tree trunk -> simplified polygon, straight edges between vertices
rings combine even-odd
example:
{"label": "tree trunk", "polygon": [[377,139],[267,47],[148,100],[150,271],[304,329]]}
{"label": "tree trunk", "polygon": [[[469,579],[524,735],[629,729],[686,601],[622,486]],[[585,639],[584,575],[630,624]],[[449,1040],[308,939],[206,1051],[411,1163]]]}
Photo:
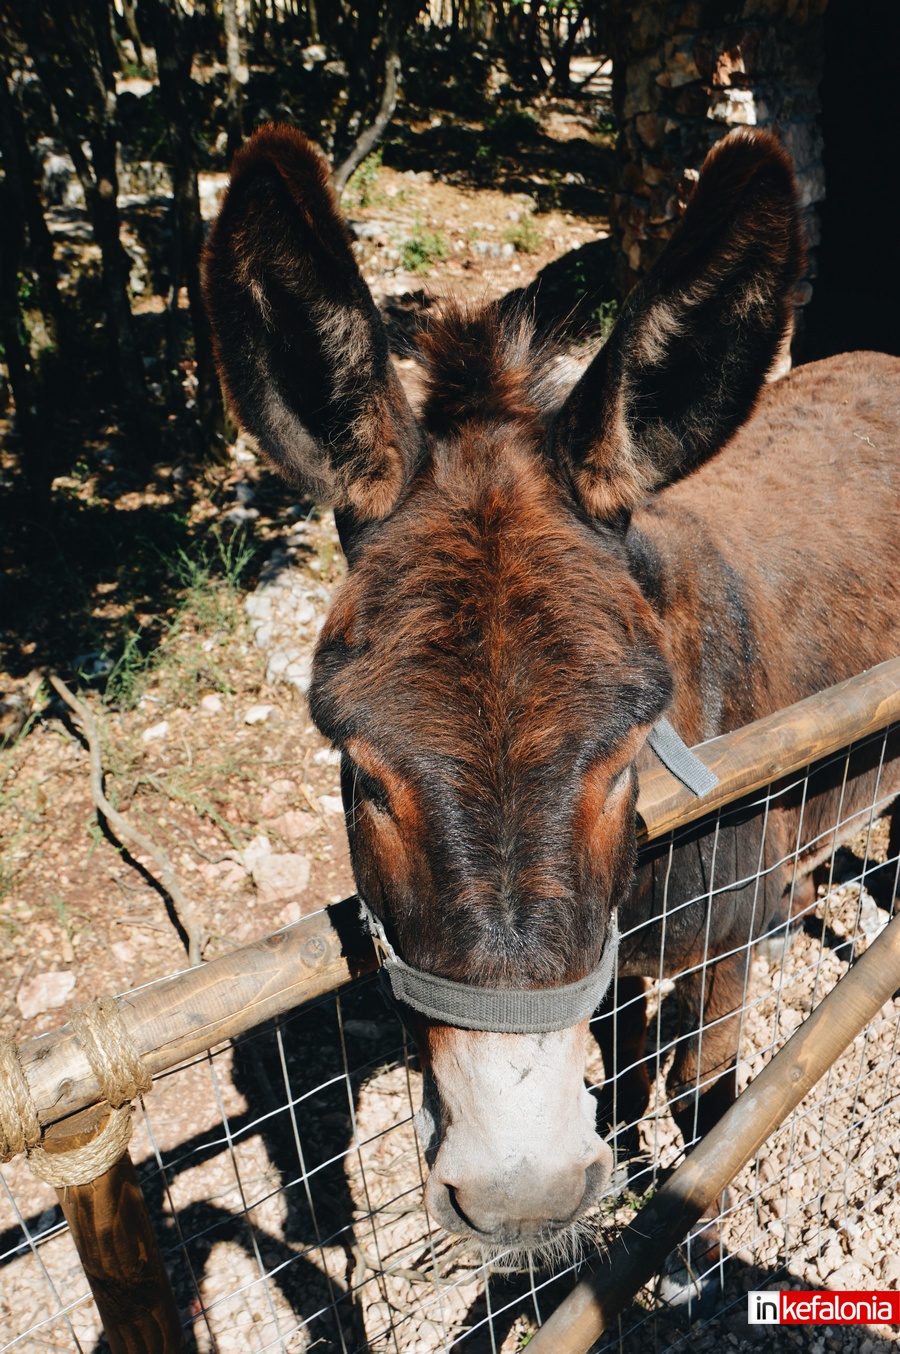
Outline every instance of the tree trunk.
{"label": "tree trunk", "polygon": [[134,47],[136,63],[146,69],[147,65],[135,14],[135,0],[122,0],[123,15],[128,34]]}
{"label": "tree trunk", "polygon": [[540,13],[543,7],[542,0],[531,0],[526,31],[526,51],[528,66],[530,72],[541,90],[545,90],[549,82],[541,57],[541,44]]}
{"label": "tree trunk", "polygon": [[[130,259],[121,242],[118,205],[115,56],[109,9],[99,0],[84,5],[77,0],[49,0],[41,5],[19,0],[16,6],[34,65],[55,110],[58,125],[82,187],[95,239],[101,253],[101,276],[111,340],[121,390],[136,419],[139,431],[146,426],[140,412],[147,408],[144,377],[128,296]],[[88,141],[92,155],[89,161],[82,147],[83,139]]]}
{"label": "tree trunk", "polygon": [[194,340],[197,386],[197,424],[205,444],[203,450],[220,457],[224,448],[223,425],[224,412],[207,318],[201,292],[200,261],[203,243],[203,223],[200,208],[197,149],[192,132],[194,121],[191,108],[191,68],[194,51],[191,20],[180,10],[179,0],[141,0],[156,52],[160,97],[169,135],[173,181],[173,256],[170,276],[168,350],[169,368],[177,367],[180,354],[178,299],[182,278],[187,289]]}
{"label": "tree trunk", "polygon": [[347,18],[343,24],[336,26],[331,36],[353,78],[340,125],[335,133],[332,158],[335,166],[332,176],[333,187],[340,193],[353,171],[377,144],[389,124],[398,96],[401,67],[399,50],[401,35],[415,20],[426,0],[381,0],[380,4],[360,8],[354,23]]}
{"label": "tree trunk", "polygon": [[381,101],[373,121],[362,130],[346,158],[332,173],[332,184],[339,198],[351,175],[377,145],[389,123],[397,102],[401,64],[398,48],[398,38],[396,32],[385,36],[384,72]]}
{"label": "tree trunk", "polygon": [[555,93],[563,97],[567,96],[571,91],[570,67],[576,41],[587,16],[587,5],[582,5],[574,16],[571,11],[566,11],[568,19],[568,27],[565,41],[561,40],[562,13],[558,12],[549,25],[551,53],[553,70],[553,88]]}
{"label": "tree trunk", "polygon": [[240,39],[236,4],[236,0],[223,0],[223,23],[225,35],[227,78],[226,107],[227,153],[229,163],[243,141],[242,109],[242,95]]}
{"label": "tree trunk", "polygon": [[16,428],[22,447],[21,464],[35,507],[39,509],[48,500],[51,477],[47,453],[47,440],[40,425],[37,385],[31,359],[30,347],[20,305],[19,284],[25,225],[18,209],[17,195],[10,182],[8,167],[4,164],[4,176],[0,183],[0,330],[16,413]]}
{"label": "tree trunk", "polygon": [[27,232],[25,253],[28,264],[38,277],[43,305],[52,318],[56,343],[63,347],[67,358],[74,356],[67,341],[67,319],[58,288],[58,275],[52,238],[44,215],[42,202],[35,182],[26,130],[21,111],[12,91],[10,76],[11,63],[0,45],[0,150],[11,187],[20,199],[19,209]]}
{"label": "tree trunk", "polygon": [[[35,513],[42,517],[49,505],[54,466],[52,451],[56,440],[51,437],[46,414],[48,403],[41,394],[49,376],[56,376],[60,367],[59,348],[64,327],[52,243],[35,186],[21,112],[10,87],[6,65],[0,51],[0,158],[4,170],[0,185],[0,336],[6,356],[10,385],[16,409],[16,427],[22,450],[21,463]],[[46,338],[40,350],[28,330],[26,311],[40,314]],[[36,279],[36,294],[27,306],[23,305],[23,282]]]}

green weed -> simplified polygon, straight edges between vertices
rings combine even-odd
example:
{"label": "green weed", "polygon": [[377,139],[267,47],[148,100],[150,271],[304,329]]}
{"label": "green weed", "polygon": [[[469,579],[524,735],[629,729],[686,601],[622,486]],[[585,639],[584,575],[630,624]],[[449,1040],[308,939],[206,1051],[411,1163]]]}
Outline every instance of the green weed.
{"label": "green weed", "polygon": [[[141,630],[136,630],[127,636],[123,650],[108,672],[105,683],[104,696],[105,703],[120,709],[133,709],[143,693],[148,672],[149,656],[143,652]],[[78,673],[81,680],[87,680],[87,673]]]}
{"label": "green weed", "polygon": [[383,148],[378,148],[367,157],[352,175],[345,189],[345,199],[347,206],[359,209],[368,207],[379,203],[383,196],[377,186],[383,155]]}
{"label": "green weed", "polygon": [[614,145],[618,130],[616,119],[611,112],[601,112],[597,117],[597,123],[596,130],[592,133],[590,138],[593,143],[604,148]]}
{"label": "green weed", "polygon": [[533,254],[539,251],[543,242],[543,237],[530,216],[525,216],[518,222],[508,228],[504,236],[505,241],[513,245],[518,252]]}
{"label": "green weed", "polygon": [[102,698],[107,706],[122,710],[133,710],[151,685],[159,689],[161,701],[189,708],[196,702],[202,690],[211,688],[227,694],[233,689],[213,656],[212,650],[234,633],[243,623],[241,583],[256,552],[256,545],[241,531],[226,537],[216,527],[204,539],[194,553],[179,546],[170,556],[160,555],[179,587],[180,596],[172,614],[166,619],[161,637],[153,647],[148,647],[150,633],[158,632],[160,617],[151,617],[128,634],[121,652],[108,669]]}
{"label": "green weed", "polygon": [[417,222],[414,227],[414,234],[403,243],[401,250],[402,265],[409,271],[419,275],[425,275],[429,273],[433,264],[447,258],[449,251],[449,246],[445,236],[438,232],[428,232]]}
{"label": "green weed", "polygon": [[601,303],[593,309],[591,316],[591,325],[604,343],[609,339],[616,322],[619,311],[619,305],[616,300],[612,299]]}

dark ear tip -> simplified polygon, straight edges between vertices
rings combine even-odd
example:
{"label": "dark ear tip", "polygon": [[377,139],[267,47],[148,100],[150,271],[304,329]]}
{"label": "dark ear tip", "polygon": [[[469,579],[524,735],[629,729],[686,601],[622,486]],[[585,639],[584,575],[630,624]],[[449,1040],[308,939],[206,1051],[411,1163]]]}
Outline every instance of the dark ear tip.
{"label": "dark ear tip", "polygon": [[734,185],[748,184],[763,177],[776,180],[787,195],[793,198],[797,195],[793,163],[789,154],[772,132],[747,127],[735,128],[713,145],[706,157],[700,171],[700,185],[705,184],[707,188],[724,181]]}
{"label": "dark ear tip", "polygon": [[259,128],[235,154],[230,173],[232,184],[273,166],[284,178],[314,180],[326,188],[330,180],[330,171],[327,162],[314,143],[295,127],[287,124],[269,123]]}
{"label": "dark ear tip", "polygon": [[699,171],[699,178],[684,215],[667,249],[671,263],[680,260],[683,252],[698,235],[711,239],[730,222],[742,236],[754,235],[764,222],[771,233],[772,242],[792,283],[802,272],[805,260],[805,248],[793,162],[788,152],[772,132],[743,127],[733,129],[710,149]]}
{"label": "dark ear tip", "polygon": [[790,156],[772,131],[750,127],[734,127],[714,144],[708,153],[706,163],[710,163],[721,157],[729,156],[740,157],[756,163],[761,163],[771,160],[778,161],[789,169],[793,168]]}

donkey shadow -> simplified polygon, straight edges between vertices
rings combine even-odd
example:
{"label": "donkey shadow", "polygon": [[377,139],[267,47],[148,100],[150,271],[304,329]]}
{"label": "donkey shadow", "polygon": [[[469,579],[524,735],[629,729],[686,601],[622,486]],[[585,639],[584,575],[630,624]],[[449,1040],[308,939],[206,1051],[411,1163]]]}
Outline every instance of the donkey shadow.
{"label": "donkey shadow", "polygon": [[[205,1338],[198,1336],[205,1315],[233,1294],[210,1298],[203,1293],[204,1281],[223,1262],[212,1253],[225,1242],[240,1249],[270,1293],[265,1319],[276,1315],[282,1340],[303,1329],[313,1347],[327,1354],[370,1354],[355,1272],[360,1258],[354,1231],[358,1210],[345,1173],[345,1157],[354,1145],[353,1128],[360,1092],[374,1070],[403,1057],[402,1034],[394,1018],[388,1015],[373,983],[363,983],[340,995],[342,1021],[333,999],[302,1009],[235,1042],[231,1082],[251,1108],[221,1122],[163,1154],[163,1173],[152,1156],[136,1169],[184,1325],[185,1347],[192,1354],[202,1349],[218,1350],[215,1317],[207,1321]],[[263,1195],[280,1194],[285,1214],[276,1232],[253,1217],[261,1203],[259,1183],[242,1180],[239,1153],[234,1159],[235,1181],[241,1192],[241,1210],[235,1212],[208,1196],[173,1210],[168,1193],[181,1173],[194,1170],[253,1137],[259,1137],[275,1179]],[[343,1274],[334,1274],[334,1248],[343,1249],[346,1259]],[[91,1354],[110,1354],[106,1337],[101,1334]],[[325,1245],[333,1255],[329,1274],[324,1262]]]}

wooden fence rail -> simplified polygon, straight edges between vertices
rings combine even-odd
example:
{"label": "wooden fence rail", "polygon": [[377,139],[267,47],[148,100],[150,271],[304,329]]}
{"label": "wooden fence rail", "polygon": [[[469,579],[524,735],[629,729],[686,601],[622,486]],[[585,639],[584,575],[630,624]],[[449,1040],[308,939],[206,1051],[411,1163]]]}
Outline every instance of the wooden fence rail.
{"label": "wooden fence rail", "polygon": [[[117,998],[121,1017],[151,1076],[157,1075],[306,1002],[336,990],[375,968],[374,951],[357,918],[357,902],[352,897],[219,959]],[[721,780],[713,794],[698,802],[662,766],[642,776],[638,804],[640,842],[649,842],[736,799],[900,721],[900,657],[743,728],[710,741],[695,751]],[[70,1024],[22,1043],[19,1052],[41,1123],[46,1126],[97,1102],[101,1098],[96,1079]]]}
{"label": "wooden fence rail", "polygon": [[[534,1348],[583,1352],[630,1296],[744,1158],[780,1121],[780,1116],[828,1066],[858,1023],[900,976],[899,918],[860,965],[827,999],[637,1219],[633,1247],[626,1238],[610,1253],[610,1264],[584,1280],[533,1340]],[[375,967],[375,953],[359,922],[357,899],[350,898],[231,954],[116,999],[125,1036],[152,1077],[313,999],[337,990]],[[641,776],[638,804],[640,843],[650,842],[900,721],[900,662],[898,658],[756,723],[703,745],[697,754],[720,777],[718,789],[698,802],[662,767]],[[185,1347],[181,1320],[128,1152],[93,1180],[57,1190],[115,1354],[174,1354]],[[71,1024],[21,1044],[18,1053],[50,1154],[93,1139],[107,1111],[80,1113],[103,1099],[98,1082]],[[760,1102],[749,1123],[745,1111]]]}

